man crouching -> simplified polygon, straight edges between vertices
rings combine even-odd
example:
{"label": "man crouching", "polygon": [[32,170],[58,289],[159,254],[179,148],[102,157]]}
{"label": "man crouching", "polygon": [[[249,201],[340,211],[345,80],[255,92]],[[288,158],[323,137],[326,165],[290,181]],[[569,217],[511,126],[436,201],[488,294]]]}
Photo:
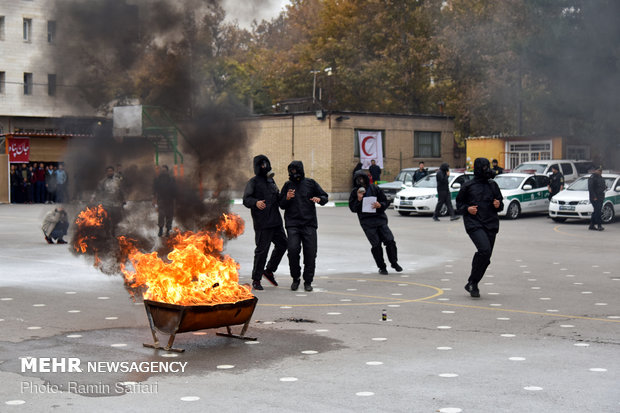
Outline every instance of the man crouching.
{"label": "man crouching", "polygon": [[383,256],[382,241],[385,245],[388,259],[392,266],[398,273],[404,269],[398,264],[397,255],[397,249],[393,234],[388,226],[388,218],[384,211],[388,208],[389,203],[383,191],[377,185],[371,185],[368,176],[362,171],[357,171],[354,177],[355,187],[350,194],[349,203],[349,207],[352,212],[357,213],[360,224],[371,245],[371,252],[379,269],[379,273],[384,275],[388,274]]}
{"label": "man crouching", "polygon": [[62,206],[59,206],[45,216],[42,226],[42,230],[45,238],[48,244],[53,244],[55,238],[57,244],[64,244],[68,243],[62,238],[66,235],[69,226],[67,213]]}

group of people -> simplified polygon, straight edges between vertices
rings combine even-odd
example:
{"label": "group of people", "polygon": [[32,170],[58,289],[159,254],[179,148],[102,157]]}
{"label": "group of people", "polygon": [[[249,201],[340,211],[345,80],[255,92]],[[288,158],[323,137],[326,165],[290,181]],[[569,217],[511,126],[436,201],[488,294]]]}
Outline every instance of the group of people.
{"label": "group of people", "polygon": [[[317,226],[316,204],[324,205],[329,198],[317,182],[305,176],[302,161],[293,161],[288,166],[289,179],[280,191],[275,183],[269,159],[264,154],[254,157],[254,176],[247,182],[242,203],[251,210],[256,244],[252,274],[254,290],[263,290],[261,283],[263,277],[276,287],[275,273],[283,256],[287,251],[292,280],[291,289],[296,292],[303,277],[305,291],[312,291],[317,249]],[[480,297],[479,284],[489,264],[499,226],[498,212],[503,209],[503,198],[498,186],[493,179],[495,172],[486,158],[477,158],[474,163],[474,178],[462,186],[457,197],[457,212],[464,216],[465,229],[477,250],[473,258],[471,272],[465,288],[472,297]],[[383,252],[384,245],[388,261],[393,269],[398,272],[404,271],[398,262],[396,241],[390,229],[385,211],[389,205],[386,196],[378,186],[371,183],[370,178],[366,172],[359,170],[354,173],[354,187],[349,196],[349,209],[358,216],[361,227],[371,246],[371,253],[381,275],[388,274]],[[449,175],[449,169],[445,163],[440,169],[446,180]],[[419,179],[427,175],[424,164],[420,162]],[[300,254],[303,249],[304,257],[303,274],[300,265]],[[275,244],[270,257],[268,257],[271,244]],[[284,209],[284,223],[280,214],[280,209]]]}
{"label": "group of people", "polygon": [[29,204],[38,203],[52,204],[65,202],[67,198],[67,190],[68,176],[64,168],[64,164],[49,164],[46,166],[43,162],[39,163],[33,163],[11,164],[10,169],[10,191],[11,203],[25,203]]}

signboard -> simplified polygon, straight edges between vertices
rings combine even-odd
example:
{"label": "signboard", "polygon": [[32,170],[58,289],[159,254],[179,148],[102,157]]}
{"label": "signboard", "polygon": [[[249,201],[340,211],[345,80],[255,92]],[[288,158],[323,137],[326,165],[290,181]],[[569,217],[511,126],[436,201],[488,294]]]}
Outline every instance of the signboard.
{"label": "signboard", "polygon": [[134,106],[121,106],[113,108],[113,137],[142,136],[143,132],[142,115],[143,110],[141,105],[136,105]]}
{"label": "signboard", "polygon": [[359,141],[359,146],[360,160],[363,169],[368,169],[371,164],[371,160],[375,160],[377,165],[382,169],[383,167],[382,135],[381,131],[358,131]]}
{"label": "signboard", "polygon": [[9,163],[29,163],[30,143],[30,138],[12,138],[7,138],[7,143],[9,158]]}

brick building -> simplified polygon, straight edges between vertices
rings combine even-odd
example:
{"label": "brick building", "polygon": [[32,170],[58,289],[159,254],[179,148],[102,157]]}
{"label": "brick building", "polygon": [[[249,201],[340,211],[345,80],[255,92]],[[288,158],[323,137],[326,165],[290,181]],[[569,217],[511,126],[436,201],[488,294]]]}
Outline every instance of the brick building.
{"label": "brick building", "polygon": [[280,186],[288,179],[287,166],[292,160],[302,160],[307,176],[317,180],[325,190],[339,198],[347,196],[350,190],[352,171],[359,161],[358,135],[360,131],[380,131],[383,138],[383,166],[382,180],[390,180],[404,167],[417,167],[421,160],[428,166],[437,166],[446,161],[453,167],[462,167],[465,163],[464,155],[459,152],[454,143],[454,123],[452,117],[436,115],[409,115],[370,113],[338,112],[326,113],[305,112],[257,116],[243,119],[249,138],[250,145],[246,162],[249,177],[251,170],[251,157],[261,153],[269,157],[276,175],[276,181]]}

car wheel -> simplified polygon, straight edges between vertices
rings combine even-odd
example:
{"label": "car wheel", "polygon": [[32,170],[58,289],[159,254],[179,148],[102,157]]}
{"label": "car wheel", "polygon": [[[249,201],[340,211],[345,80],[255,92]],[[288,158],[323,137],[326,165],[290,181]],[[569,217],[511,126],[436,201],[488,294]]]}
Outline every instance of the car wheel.
{"label": "car wheel", "polygon": [[398,211],[399,214],[403,216],[409,216],[410,214],[410,212],[406,211]]}
{"label": "car wheel", "polygon": [[510,203],[506,214],[509,219],[513,219],[513,220],[518,218],[520,214],[520,208],[519,204],[515,201],[514,201]]}
{"label": "car wheel", "polygon": [[614,221],[615,213],[613,206],[609,203],[605,205],[604,205],[602,209],[602,219],[603,223],[607,224],[612,222]]}
{"label": "car wheel", "polygon": [[555,222],[561,223],[565,222],[567,218],[559,218],[555,217],[557,218],[553,218],[551,219]]}

